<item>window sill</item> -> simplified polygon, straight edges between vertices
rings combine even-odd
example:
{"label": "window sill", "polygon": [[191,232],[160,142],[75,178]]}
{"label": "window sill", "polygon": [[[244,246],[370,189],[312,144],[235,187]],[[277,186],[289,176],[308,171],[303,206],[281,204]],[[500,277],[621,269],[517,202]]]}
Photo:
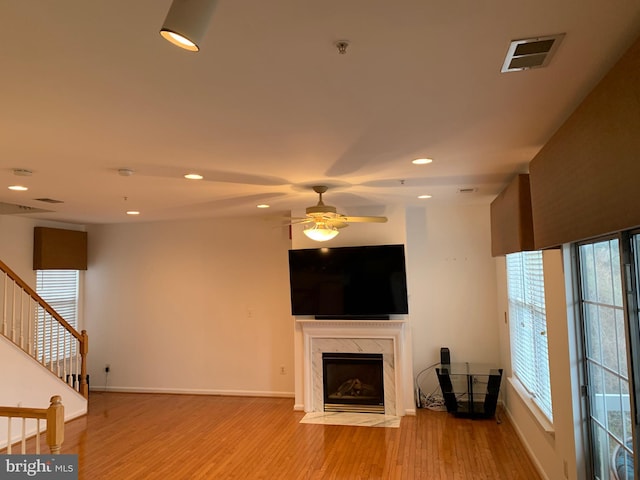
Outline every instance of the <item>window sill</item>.
{"label": "window sill", "polygon": [[519,380],[513,377],[508,377],[508,382],[524,404],[531,415],[545,433],[555,438],[555,430],[553,424],[541,411],[534,401],[532,397],[526,389],[522,385]]}

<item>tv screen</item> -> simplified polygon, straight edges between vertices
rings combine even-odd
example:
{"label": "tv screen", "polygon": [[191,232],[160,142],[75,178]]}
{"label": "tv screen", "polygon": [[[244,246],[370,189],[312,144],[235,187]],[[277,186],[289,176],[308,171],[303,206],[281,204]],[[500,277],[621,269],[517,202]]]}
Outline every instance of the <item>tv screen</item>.
{"label": "tv screen", "polygon": [[393,314],[408,314],[408,307],[404,245],[379,245],[371,246],[345,247],[289,250],[289,262],[292,314],[325,317],[347,318],[354,317],[371,318],[384,317]]}

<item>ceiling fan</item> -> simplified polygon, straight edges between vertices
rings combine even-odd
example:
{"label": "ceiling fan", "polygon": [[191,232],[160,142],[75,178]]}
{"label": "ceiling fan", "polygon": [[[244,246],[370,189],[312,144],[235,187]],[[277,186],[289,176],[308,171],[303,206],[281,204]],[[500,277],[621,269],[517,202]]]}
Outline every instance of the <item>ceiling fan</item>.
{"label": "ceiling fan", "polygon": [[387,222],[387,218],[383,216],[350,216],[337,213],[336,207],[324,204],[322,196],[329,188],[326,186],[312,186],[313,190],[319,195],[318,203],[314,206],[306,207],[306,217],[292,219],[292,224],[310,224],[304,231],[306,236],[316,241],[326,241],[332,239],[339,233],[338,229],[346,227],[351,223],[383,223]]}

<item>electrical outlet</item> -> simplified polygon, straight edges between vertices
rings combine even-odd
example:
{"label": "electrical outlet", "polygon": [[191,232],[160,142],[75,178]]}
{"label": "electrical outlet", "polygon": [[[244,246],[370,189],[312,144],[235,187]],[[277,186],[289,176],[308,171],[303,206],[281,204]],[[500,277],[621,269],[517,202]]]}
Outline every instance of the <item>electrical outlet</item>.
{"label": "electrical outlet", "polygon": [[280,366],[280,374],[285,376],[286,372],[285,366]]}
{"label": "electrical outlet", "polygon": [[104,369],[105,373],[109,373],[110,371],[110,364],[106,364]]}

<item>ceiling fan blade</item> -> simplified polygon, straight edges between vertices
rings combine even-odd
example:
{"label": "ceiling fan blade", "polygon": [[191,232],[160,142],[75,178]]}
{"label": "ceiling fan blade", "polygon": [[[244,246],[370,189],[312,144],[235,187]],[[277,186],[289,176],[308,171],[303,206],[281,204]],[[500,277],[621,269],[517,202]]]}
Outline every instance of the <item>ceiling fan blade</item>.
{"label": "ceiling fan blade", "polygon": [[310,218],[300,218],[298,219],[291,219],[291,221],[287,224],[292,225],[297,225],[302,224],[313,223],[314,221],[314,219]]}
{"label": "ceiling fan blade", "polygon": [[339,229],[344,228],[349,226],[349,224],[345,222],[338,220],[334,220],[329,222],[331,226],[332,226]]}
{"label": "ceiling fan blade", "polygon": [[351,223],[385,223],[388,221],[387,217],[379,216],[342,216],[337,220],[339,221]]}

